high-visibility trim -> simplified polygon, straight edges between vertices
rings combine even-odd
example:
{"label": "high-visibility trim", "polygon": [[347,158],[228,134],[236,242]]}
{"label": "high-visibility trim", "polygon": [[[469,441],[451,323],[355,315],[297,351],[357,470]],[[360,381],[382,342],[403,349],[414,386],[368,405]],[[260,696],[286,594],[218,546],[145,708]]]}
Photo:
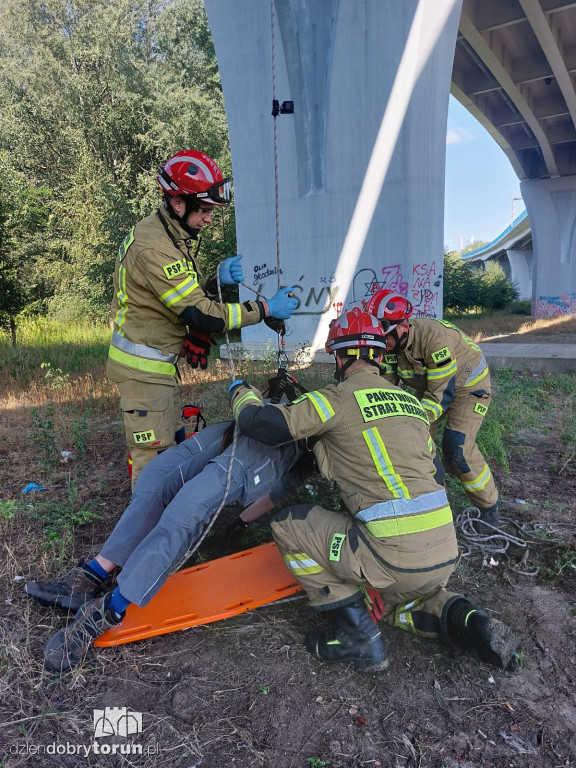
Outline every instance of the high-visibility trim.
{"label": "high-visibility trim", "polygon": [[447,365],[433,369],[427,369],[427,376],[428,380],[438,381],[456,374],[458,368],[456,359]]}
{"label": "high-visibility trim", "polygon": [[404,605],[397,608],[394,615],[394,626],[416,634],[416,629],[414,625],[413,617],[412,613],[414,608],[417,607],[423,598],[421,597],[411,601]]}
{"label": "high-visibility trim", "polygon": [[365,523],[366,528],[375,538],[385,538],[425,532],[448,524],[452,522],[452,512],[450,506],[445,506],[443,508],[419,515],[416,515],[386,520],[378,520]]}
{"label": "high-visibility trim", "polygon": [[467,481],[462,480],[461,483],[464,488],[469,491],[474,491],[483,490],[490,481],[492,477],[492,474],[487,464],[485,464],[484,468],[481,474],[476,477],[475,479]]}
{"label": "high-visibility trim", "polygon": [[393,374],[395,366],[382,361],[379,365],[380,370],[384,376],[385,375]]}
{"label": "high-visibility trim", "polygon": [[134,241],[135,237],[135,227],[132,227],[130,231],[126,236],[124,240],[119,247],[119,254],[118,254],[120,263],[124,258],[129,248]]}
{"label": "high-visibility trim", "polygon": [[159,297],[168,309],[188,295],[194,290],[199,287],[199,285],[195,277],[189,276],[174,288],[172,288]]}
{"label": "high-visibility trim", "polygon": [[253,401],[259,405],[262,405],[262,401],[253,391],[248,391],[237,399],[233,404],[232,408],[233,412],[234,419],[236,420],[242,407],[248,403],[249,401]]}
{"label": "high-visibility trim", "polygon": [[109,349],[109,358],[114,360],[131,368],[146,372],[155,373],[171,376],[176,376],[176,367],[172,364],[155,360],[146,359],[130,354],[111,345]]}
{"label": "high-visibility trim", "polygon": [[442,415],[443,411],[442,407],[436,402],[430,399],[426,398],[422,398],[421,403],[425,410],[431,414],[432,418],[429,419],[430,423],[435,421]]}
{"label": "high-visibility trim", "polygon": [[228,311],[228,330],[232,330],[234,329],[241,328],[241,304],[237,303],[227,303]]}
{"label": "high-visibility trim", "polygon": [[363,431],[363,435],[378,473],[385,483],[389,491],[393,494],[394,498],[410,499],[410,495],[402,479],[395,471],[387,450],[377,428],[371,428]]}
{"label": "high-visibility trim", "polygon": [[334,411],[328,399],[318,392],[314,391],[312,392],[308,392],[303,395],[303,398],[307,398],[313,405],[323,423],[327,421],[334,416]]}
{"label": "high-visibility trim", "polygon": [[[410,379],[417,378],[414,374],[414,369],[398,369],[397,372],[399,376],[403,379]],[[426,368],[423,368],[424,376],[426,373]],[[421,376],[417,377],[421,379]]]}
{"label": "high-visibility trim", "polygon": [[356,518],[365,523],[386,518],[394,518],[409,515],[420,514],[428,512],[432,509],[446,506],[448,501],[445,489],[440,490],[424,494],[414,499],[406,498],[398,498],[375,504],[357,513]]}
{"label": "high-visibility trim", "polygon": [[482,356],[481,360],[464,383],[464,386],[467,387],[473,386],[483,379],[489,372],[485,358]]}
{"label": "high-visibility trim", "polygon": [[428,439],[428,447],[431,454],[433,455],[435,451],[435,444],[434,440],[430,437]]}
{"label": "high-visibility trim", "polygon": [[174,354],[164,355],[159,349],[142,344],[131,342],[124,336],[115,331],[112,336],[111,344],[116,348],[132,355],[152,360],[156,360],[169,363],[175,365],[178,359],[178,354]]}
{"label": "high-visibility trim", "polygon": [[293,554],[284,554],[283,557],[285,563],[288,568],[295,576],[321,573],[324,569],[323,567],[305,553],[297,554],[291,553]]}
{"label": "high-visibility trim", "polygon": [[120,333],[122,333],[122,325],[124,324],[128,307],[128,297],[126,289],[126,268],[120,264],[118,273],[119,289],[117,293],[118,309],[115,316],[114,322]]}

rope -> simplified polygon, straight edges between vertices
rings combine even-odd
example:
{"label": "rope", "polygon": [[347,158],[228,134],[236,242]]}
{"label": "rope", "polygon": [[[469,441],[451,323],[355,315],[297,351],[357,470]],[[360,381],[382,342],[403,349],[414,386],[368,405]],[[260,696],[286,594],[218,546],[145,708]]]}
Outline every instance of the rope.
{"label": "rope", "polygon": [[[565,539],[553,537],[552,532],[560,528],[576,530],[576,525],[567,523],[553,523],[546,524],[518,523],[509,518],[501,517],[499,523],[516,528],[520,535],[515,535],[503,529],[481,520],[479,509],[470,506],[457,515],[454,522],[460,547],[462,551],[461,558],[469,558],[477,551],[482,555],[482,566],[497,565],[494,556],[499,554],[512,572],[527,576],[536,576],[539,572],[539,565],[525,570],[530,552],[527,539],[543,544],[563,544]],[[513,565],[509,551],[512,546],[524,551],[524,555]]]}
{"label": "rope", "polygon": [[[277,118],[277,110],[273,108],[273,143],[274,165],[275,212],[276,265],[277,283],[277,290],[280,290],[280,234],[279,211],[279,182],[278,159]],[[274,0],[270,0],[271,45],[271,58],[272,88],[273,104],[277,104],[276,91],[276,72]],[[279,334],[277,334],[278,348],[278,358],[282,354],[285,344],[284,338]]]}

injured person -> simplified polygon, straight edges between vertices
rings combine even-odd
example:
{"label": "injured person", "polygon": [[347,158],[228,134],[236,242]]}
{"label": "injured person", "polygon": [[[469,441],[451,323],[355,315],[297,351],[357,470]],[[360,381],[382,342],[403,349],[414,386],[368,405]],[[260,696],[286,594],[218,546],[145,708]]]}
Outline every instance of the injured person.
{"label": "injured person", "polygon": [[[281,506],[294,496],[310,471],[310,454],[294,441],[276,449],[241,434],[233,441],[234,421],[229,421],[209,426],[179,445],[169,448],[144,467],[137,481],[129,504],[97,556],[87,564],[83,561],[62,577],[47,581],[30,581],[25,586],[26,593],[42,604],[61,607],[76,612],[74,620],[50,639],[45,650],[45,665],[47,669],[60,672],[72,668],[83,659],[96,638],[109,628],[122,623],[128,604],[146,605],[202,535],[222,505],[238,502],[247,507],[227,529],[229,537],[238,538],[248,523],[276,506]],[[105,580],[119,566],[117,588],[102,595]]]}

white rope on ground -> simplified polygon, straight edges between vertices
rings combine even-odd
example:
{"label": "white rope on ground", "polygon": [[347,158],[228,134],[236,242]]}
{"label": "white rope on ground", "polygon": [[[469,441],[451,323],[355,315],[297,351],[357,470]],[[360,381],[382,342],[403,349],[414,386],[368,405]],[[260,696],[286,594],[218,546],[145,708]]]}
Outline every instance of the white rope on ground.
{"label": "white rope on ground", "polygon": [[[576,530],[576,525],[556,522],[536,524],[528,523],[518,523],[507,517],[500,517],[500,525],[504,524],[510,527],[516,528],[520,535],[515,535],[503,529],[483,521],[480,517],[480,511],[474,507],[469,507],[456,516],[454,523],[459,544],[462,550],[462,558],[468,558],[478,551],[482,557],[482,564],[487,566],[499,564],[493,560],[495,555],[501,555],[510,570],[521,575],[530,576],[536,576],[539,572],[539,566],[526,570],[517,566],[527,565],[530,550],[526,538],[541,544],[561,544],[565,541],[560,538],[554,538],[550,535],[553,530],[560,528]],[[512,564],[509,550],[513,546],[525,552],[516,565]]]}

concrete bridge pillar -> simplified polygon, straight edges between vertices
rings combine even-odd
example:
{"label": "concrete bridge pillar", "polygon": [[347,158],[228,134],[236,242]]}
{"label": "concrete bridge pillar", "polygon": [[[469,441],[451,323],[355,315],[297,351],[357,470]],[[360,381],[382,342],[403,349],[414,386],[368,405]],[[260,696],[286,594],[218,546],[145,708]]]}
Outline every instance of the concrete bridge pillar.
{"label": "concrete bridge pillar", "polygon": [[[330,319],[381,287],[389,287],[409,297],[419,316],[442,316],[443,222],[446,124],[452,65],[462,0],[293,0],[205,0],[223,86],[232,154],[238,250],[244,254],[245,282],[268,297],[280,286],[295,285],[300,305],[289,325],[288,347],[322,348]],[[274,338],[263,324],[242,330],[242,343],[252,350]],[[271,117],[273,99],[294,102],[294,113]],[[255,296],[241,288],[241,301]]]}
{"label": "concrete bridge pillar", "polygon": [[506,253],[508,257],[510,268],[510,274],[509,279],[514,283],[518,289],[521,300],[531,300],[532,296],[532,258],[533,254],[531,250],[507,249]]}
{"label": "concrete bridge pillar", "polygon": [[576,218],[576,176],[525,181],[521,183],[521,191],[530,219],[533,240],[534,260],[533,271],[532,314],[540,317],[576,314],[576,242],[575,238]]}

